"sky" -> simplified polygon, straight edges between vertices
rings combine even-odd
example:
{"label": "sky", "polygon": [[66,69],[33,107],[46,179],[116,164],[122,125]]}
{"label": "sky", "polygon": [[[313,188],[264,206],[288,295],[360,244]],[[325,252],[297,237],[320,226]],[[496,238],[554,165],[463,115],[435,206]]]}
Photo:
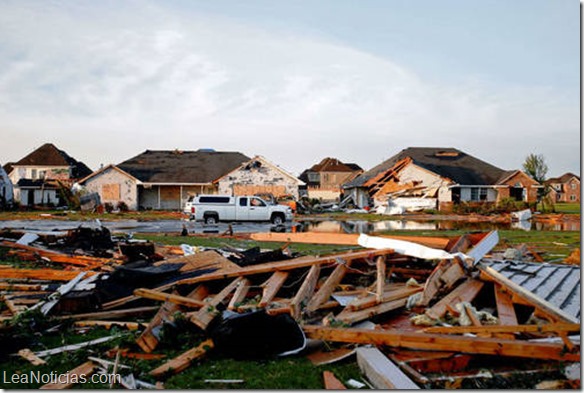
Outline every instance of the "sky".
{"label": "sky", "polygon": [[0,164],[17,161],[48,141],[96,171],[101,165],[118,164],[147,150],[196,150],[209,147],[219,151],[239,151],[251,157],[258,154],[296,175],[328,156],[360,165],[366,170],[408,147],[454,147],[503,169],[520,169],[528,154],[542,154],[549,167],[548,178],[568,172],[580,174],[581,161],[580,100],[580,4],[578,0],[274,0],[44,1],[3,0],[0,4]]}

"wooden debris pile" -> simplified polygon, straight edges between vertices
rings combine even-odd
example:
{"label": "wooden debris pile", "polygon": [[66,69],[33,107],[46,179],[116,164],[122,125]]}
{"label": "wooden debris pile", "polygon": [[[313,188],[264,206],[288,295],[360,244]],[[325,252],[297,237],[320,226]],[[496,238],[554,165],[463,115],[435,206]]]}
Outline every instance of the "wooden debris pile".
{"label": "wooden debris pile", "polygon": [[[110,326],[114,324],[141,331],[133,348],[116,351],[117,356],[131,356],[156,359],[162,339],[162,328],[179,320],[200,331],[207,338],[182,354],[151,369],[149,375],[159,381],[184,370],[212,351],[220,351],[226,340],[218,335],[217,327],[235,316],[261,316],[261,321],[278,321],[297,326],[303,337],[320,342],[337,343],[307,354],[316,365],[356,355],[359,365],[373,386],[378,388],[465,387],[463,381],[489,378],[482,370],[488,369],[491,376],[514,372],[537,373],[580,361],[580,343],[571,334],[580,332],[579,320],[530,292],[481,262],[498,242],[497,232],[464,235],[458,238],[396,237],[369,237],[362,235],[268,233],[251,235],[254,240],[360,245],[364,248],[332,255],[291,257],[282,251],[283,260],[241,262],[247,253],[235,250],[208,250],[180,256],[175,255],[134,267],[119,257],[107,261],[91,259],[88,265],[69,264],[67,270],[0,268],[0,288],[6,308],[2,314],[5,320],[36,307],[59,318],[73,320],[77,326]],[[54,308],[70,291],[96,287],[97,276],[122,274],[130,289],[104,300],[98,295],[98,308],[85,314],[69,308]],[[49,258],[54,257],[54,252],[4,241],[1,246]],[[324,380],[327,387],[340,388],[345,386],[332,375],[326,373]],[[249,340],[257,340],[259,347],[269,334],[252,332]],[[285,352],[300,357],[309,351],[303,342],[296,350]],[[147,322],[135,322],[138,316],[147,317]],[[134,376],[127,386],[137,386]],[[27,294],[38,296],[34,303]],[[239,255],[228,260],[229,253]]]}

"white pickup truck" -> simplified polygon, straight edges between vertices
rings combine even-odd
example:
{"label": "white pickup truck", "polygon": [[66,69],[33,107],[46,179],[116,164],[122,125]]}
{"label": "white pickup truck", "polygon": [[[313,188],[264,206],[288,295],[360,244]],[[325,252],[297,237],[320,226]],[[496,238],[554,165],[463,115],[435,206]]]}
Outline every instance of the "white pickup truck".
{"label": "white pickup truck", "polygon": [[207,224],[214,224],[220,221],[271,221],[274,225],[279,225],[292,220],[293,216],[291,207],[282,205],[271,205],[259,197],[251,196],[208,195],[207,195],[190,196],[185,205],[184,212],[189,215],[191,220],[203,221]]}

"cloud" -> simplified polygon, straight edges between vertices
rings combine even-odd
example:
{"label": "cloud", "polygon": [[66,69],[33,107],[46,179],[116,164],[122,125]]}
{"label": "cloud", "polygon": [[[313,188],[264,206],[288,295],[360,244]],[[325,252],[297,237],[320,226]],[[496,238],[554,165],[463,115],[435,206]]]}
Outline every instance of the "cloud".
{"label": "cloud", "polygon": [[296,33],[265,31],[232,19],[193,13],[184,14],[161,3],[47,3],[16,3],[0,4],[0,133],[8,136],[0,147],[0,162],[18,159],[48,140],[95,169],[101,163],[119,163],[147,149],[196,149],[204,147],[241,151],[248,155],[260,154],[296,174],[329,155],[369,168],[408,146],[454,146],[504,168],[519,168],[526,154],[536,151],[545,155],[551,168],[576,171],[579,165],[579,118],[578,97],[565,97],[555,90],[529,86],[497,86],[472,78],[456,86],[430,84],[404,66],[350,47]]}

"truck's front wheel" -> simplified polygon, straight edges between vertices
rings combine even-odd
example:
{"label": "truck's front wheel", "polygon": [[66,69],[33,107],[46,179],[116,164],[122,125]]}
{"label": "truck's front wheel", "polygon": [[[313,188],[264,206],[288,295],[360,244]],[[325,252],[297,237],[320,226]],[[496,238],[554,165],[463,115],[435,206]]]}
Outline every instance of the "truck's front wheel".
{"label": "truck's front wheel", "polygon": [[218,218],[217,217],[213,215],[208,215],[210,216],[205,216],[204,220],[205,224],[212,225],[217,224],[218,220]]}
{"label": "truck's front wheel", "polygon": [[277,225],[281,225],[285,222],[285,218],[283,215],[279,214],[273,214],[271,220],[272,224]]}

